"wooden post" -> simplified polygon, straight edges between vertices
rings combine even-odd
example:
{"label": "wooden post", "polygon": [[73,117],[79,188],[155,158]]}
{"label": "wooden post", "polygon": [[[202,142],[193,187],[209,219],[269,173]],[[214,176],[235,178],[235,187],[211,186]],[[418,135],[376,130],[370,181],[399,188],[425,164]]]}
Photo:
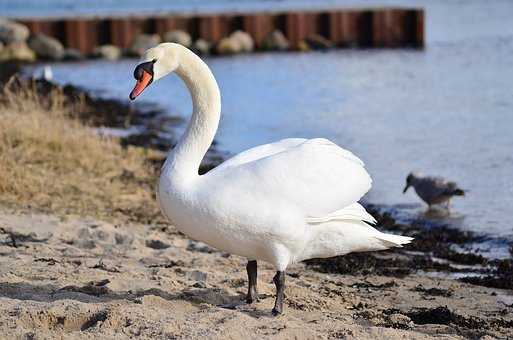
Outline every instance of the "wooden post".
{"label": "wooden post", "polygon": [[414,11],[416,19],[415,36],[415,46],[418,47],[424,47],[425,42],[424,41],[424,32],[425,28],[424,19],[424,11],[418,10]]}
{"label": "wooden post", "polygon": [[91,20],[74,20],[76,19],[65,22],[65,46],[76,49],[83,53],[91,53],[97,44],[96,33],[96,22]]}
{"label": "wooden post", "polygon": [[260,47],[262,43],[269,33],[273,31],[274,27],[272,17],[269,15],[263,15],[247,15],[243,17],[243,30],[251,35],[255,42],[256,47]]}
{"label": "wooden post", "polygon": [[225,24],[225,20],[220,16],[206,16],[200,18],[199,23],[199,37],[211,42],[216,43],[220,40],[227,35],[227,28]]}
{"label": "wooden post", "polygon": [[122,48],[126,48],[129,47],[135,37],[136,30],[133,24],[130,19],[112,19],[110,25],[111,43]]}
{"label": "wooden post", "polygon": [[36,20],[25,21],[21,21],[21,23],[25,24],[28,28],[32,34],[39,34],[39,33],[47,35],[51,35],[52,31],[51,26],[52,23],[48,21],[42,21],[35,19]]}
{"label": "wooden post", "polygon": [[330,23],[329,29],[330,31],[329,37],[336,45],[344,47],[353,47],[358,45],[358,41],[359,31],[358,21],[360,13],[356,11],[343,11],[339,12],[332,12],[329,17]]}
{"label": "wooden post", "polygon": [[307,23],[307,18],[305,13],[288,13],[286,16],[286,35],[290,43],[293,48],[299,48],[299,43],[307,37],[308,30]]}
{"label": "wooden post", "polygon": [[374,13],[372,25],[373,27],[373,47],[398,47],[407,43],[406,30],[410,28],[405,26],[405,20],[406,12],[403,10],[393,10],[383,9],[385,10],[380,10]]}

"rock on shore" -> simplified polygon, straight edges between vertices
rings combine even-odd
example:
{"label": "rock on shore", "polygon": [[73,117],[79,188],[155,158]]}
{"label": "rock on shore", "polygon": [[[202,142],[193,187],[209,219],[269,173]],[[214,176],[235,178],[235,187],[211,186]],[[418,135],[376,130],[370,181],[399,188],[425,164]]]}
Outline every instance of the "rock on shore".
{"label": "rock on shore", "polygon": [[56,39],[42,34],[36,34],[38,35],[31,36],[28,41],[28,46],[35,52],[38,57],[42,59],[59,60],[63,58],[64,54],[64,48],[62,44]]}
{"label": "rock on shore", "polygon": [[0,61],[6,61],[15,60],[22,61],[31,62],[36,60],[36,55],[34,51],[29,48],[25,42],[14,42],[0,49]]}
{"label": "rock on shore", "polygon": [[1,42],[7,45],[18,42],[23,42],[27,40],[30,33],[28,28],[24,25],[20,24],[16,22],[1,18],[0,19],[0,42]]}
{"label": "rock on shore", "polygon": [[168,42],[177,43],[189,48],[192,46],[192,39],[189,33],[186,32],[181,30],[173,30],[175,31],[170,31],[164,34],[163,38],[163,42]]}
{"label": "rock on shore", "polygon": [[142,56],[145,51],[150,48],[154,47],[160,43],[161,39],[159,35],[155,34],[141,34],[137,36],[128,50],[130,55],[139,57]]}

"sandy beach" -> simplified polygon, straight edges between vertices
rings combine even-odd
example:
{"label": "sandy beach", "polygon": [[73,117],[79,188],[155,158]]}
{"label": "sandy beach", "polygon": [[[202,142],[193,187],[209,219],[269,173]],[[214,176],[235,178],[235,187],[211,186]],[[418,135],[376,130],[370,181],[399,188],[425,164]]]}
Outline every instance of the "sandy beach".
{"label": "sandy beach", "polygon": [[118,223],[111,223],[76,216],[58,217],[49,215],[17,213],[3,209],[0,215],[1,238],[0,255],[0,335],[6,339],[53,339],[60,338],[93,339],[121,339],[125,338],[162,339],[210,338],[221,339],[260,338],[287,339],[367,339],[490,338],[508,338],[513,327],[512,299],[499,290],[462,283],[451,279],[440,279],[414,274],[402,278],[376,275],[325,274],[314,271],[301,264],[291,267],[287,275],[286,308],[284,316],[272,317],[270,312],[273,302],[274,286],[271,281],[274,273],[270,266],[261,262],[258,281],[261,298],[258,303],[247,305],[244,301],[246,286],[245,260],[215,250],[186,238],[171,226]]}

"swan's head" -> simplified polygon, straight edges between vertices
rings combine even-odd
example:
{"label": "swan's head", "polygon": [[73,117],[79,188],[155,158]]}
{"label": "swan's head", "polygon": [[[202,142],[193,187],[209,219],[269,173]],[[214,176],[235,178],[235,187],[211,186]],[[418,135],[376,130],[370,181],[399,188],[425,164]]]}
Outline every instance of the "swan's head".
{"label": "swan's head", "polygon": [[176,70],[179,64],[178,55],[179,55],[180,45],[172,43],[163,43],[146,51],[143,56],[140,64],[135,67],[134,76],[137,82],[129,97],[132,101],[143,92],[152,82],[157,80]]}

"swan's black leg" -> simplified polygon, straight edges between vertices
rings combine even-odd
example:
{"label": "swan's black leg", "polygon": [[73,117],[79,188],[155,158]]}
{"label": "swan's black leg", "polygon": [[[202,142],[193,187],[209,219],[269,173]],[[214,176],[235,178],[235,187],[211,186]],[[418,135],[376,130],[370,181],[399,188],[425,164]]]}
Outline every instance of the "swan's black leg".
{"label": "swan's black leg", "polygon": [[250,260],[252,261],[248,261],[246,268],[248,277],[248,291],[246,299],[246,302],[250,304],[255,301],[258,301],[257,282],[257,261],[255,260]]}
{"label": "swan's black leg", "polygon": [[276,296],[275,305],[271,313],[275,316],[281,314],[283,311],[284,292],[285,286],[285,271],[277,271],[276,275],[274,276],[273,281],[275,283],[276,287]]}

